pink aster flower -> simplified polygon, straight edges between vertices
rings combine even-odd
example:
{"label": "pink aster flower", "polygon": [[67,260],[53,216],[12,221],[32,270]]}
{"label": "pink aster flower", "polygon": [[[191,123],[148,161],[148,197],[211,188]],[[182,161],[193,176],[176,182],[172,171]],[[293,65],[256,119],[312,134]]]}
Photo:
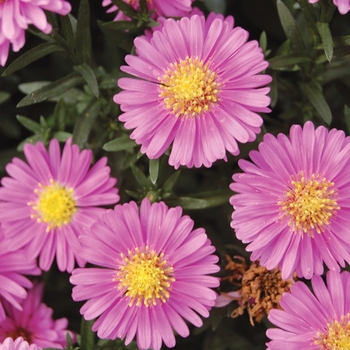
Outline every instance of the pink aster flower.
{"label": "pink aster flower", "polygon": [[80,238],[83,244],[83,255],[87,261],[103,268],[80,268],[73,270],[70,280],[74,285],[72,297],[76,301],[89,299],[80,310],[87,321],[98,317],[92,328],[100,338],[114,339],[125,338],[125,343],[129,344],[136,334],[139,349],[160,349],[163,341],[170,348],[176,344],[173,329],[182,337],[189,336],[189,330],[183,318],[198,327],[203,323],[197,313],[204,317],[208,317],[210,308],[215,305],[216,293],[209,288],[219,286],[218,278],[206,275],[218,271],[219,267],[215,264],[219,258],[212,254],[215,250],[202,228],[193,230],[193,221],[187,216],[182,216],[182,209],[178,207],[169,209],[163,202],[151,204],[148,199],[144,199],[139,210],[135,202],[116,206],[114,210],[109,210],[102,214],[96,221]]}
{"label": "pink aster flower", "polygon": [[21,335],[30,344],[35,344],[43,348],[62,348],[67,345],[66,334],[68,331],[74,340],[74,335],[66,329],[68,325],[68,321],[65,317],[54,321],[52,318],[53,310],[41,302],[42,298],[44,285],[41,283],[37,283],[29,290],[27,298],[21,303],[22,310],[18,310],[9,303],[5,302],[4,306],[6,314],[6,319],[0,322],[0,342],[4,341],[5,338],[10,337],[15,339]]}
{"label": "pink aster flower", "polygon": [[256,41],[247,42],[249,33],[239,27],[233,28],[233,18],[228,16],[225,20],[221,15],[211,14],[207,20],[202,16],[195,15],[189,18],[182,18],[179,22],[168,18],[160,31],[156,31],[150,41],[143,37],[136,38],[134,42],[138,56],[127,55],[125,60],[129,64],[120,68],[137,78],[121,78],[117,84],[125,90],[114,96],[114,102],[120,104],[123,112],[118,119],[125,123],[126,129],[134,129],[130,137],[142,146],[140,151],[152,159],[160,157],[172,143],[169,163],[176,168],[182,165],[199,167],[203,165],[209,168],[216,159],[226,159],[226,150],[235,155],[239,153],[237,141],[244,143],[255,139],[263,120],[256,112],[268,112],[269,97],[265,96],[270,89],[263,86],[271,81],[271,76],[258,74],[268,66],[261,49]]}
{"label": "pink aster flower", "polygon": [[304,126],[292,125],[289,138],[282,133],[276,137],[267,133],[259,147],[259,151],[251,151],[249,155],[252,161],[240,160],[239,165],[243,172],[232,175],[235,182],[229,186],[236,194],[231,197],[230,201],[234,209],[231,226],[235,229],[237,238],[248,244],[246,250],[252,252],[250,260],[260,259],[260,264],[271,270],[279,265],[283,279],[289,279],[295,270],[298,276],[310,279],[314,274],[321,275],[323,271],[323,262],[331,269],[339,270],[339,265],[345,266],[344,260],[350,263],[350,218],[349,214],[350,202],[350,138],[345,136],[344,132],[334,129],[329,131],[322,125],[315,130],[313,122],[307,122]]}
{"label": "pink aster flower", "polygon": [[[346,14],[350,9],[350,0],[333,0],[334,5],[338,7],[338,9],[341,14]],[[318,2],[318,0],[309,0],[309,3],[314,3]]]}
{"label": "pink aster flower", "polygon": [[5,311],[3,305],[6,301],[18,310],[22,310],[22,307],[19,301],[27,297],[27,292],[25,288],[31,288],[32,284],[24,275],[39,275],[42,271],[37,267],[35,258],[26,258],[25,253],[23,249],[19,249],[15,251],[9,251],[9,246],[10,242],[5,237],[2,229],[0,229],[0,321],[5,320]]}
{"label": "pink aster flower", "polygon": [[[156,18],[159,16],[174,17],[181,17],[187,14],[191,9],[191,5],[194,0],[147,0],[147,7],[148,11],[155,10],[153,17]],[[108,13],[119,11],[113,21],[123,20],[127,20],[131,18],[125,16],[123,12],[118,10],[117,6],[113,4],[111,0],[103,0],[102,5],[106,7],[112,5],[107,11]],[[134,9],[139,10],[139,0],[124,0],[124,2],[132,6]]]}
{"label": "pink aster flower", "polygon": [[63,0],[2,0],[0,3],[0,63],[3,67],[6,63],[8,56],[10,44],[12,44],[13,51],[17,52],[25,45],[25,31],[31,23],[38,28],[38,29],[47,34],[51,32],[52,26],[47,21],[44,11],[45,10],[63,15],[68,14],[71,10],[71,5],[67,2]]}
{"label": "pink aster flower", "polygon": [[282,297],[280,304],[284,310],[271,310],[268,319],[279,328],[267,329],[267,336],[272,340],[267,345],[269,350],[292,349],[315,350],[323,350],[350,349],[350,343],[349,335],[350,329],[350,297],[349,293],[350,283],[350,273],[346,271],[341,273],[334,271],[327,272],[327,287],[320,276],[315,276],[311,279],[313,292],[302,282],[298,282],[291,286],[290,293],[285,293]]}
{"label": "pink aster flower", "polygon": [[75,259],[80,267],[85,263],[79,256],[81,246],[78,239],[84,225],[88,225],[93,222],[95,216],[103,210],[94,206],[116,203],[119,199],[115,185],[116,179],[109,177],[110,169],[106,164],[107,158],[102,158],[89,170],[92,154],[92,150],[84,150],[80,152],[77,145],[72,145],[70,138],[66,143],[61,157],[59,143],[54,138],[50,143],[48,152],[40,141],[35,145],[25,144],[24,151],[28,164],[16,157],[5,167],[10,177],[2,178],[0,192],[0,219],[6,227],[6,234],[11,240],[12,250],[25,246],[27,257],[34,258],[40,255],[39,267],[44,270],[49,270],[56,254],[58,268],[62,271],[73,271]]}
{"label": "pink aster flower", "polygon": [[14,340],[10,337],[4,340],[2,344],[0,344],[0,350],[43,350],[42,347],[38,346],[35,344],[30,344],[21,337],[18,337],[18,338]]}

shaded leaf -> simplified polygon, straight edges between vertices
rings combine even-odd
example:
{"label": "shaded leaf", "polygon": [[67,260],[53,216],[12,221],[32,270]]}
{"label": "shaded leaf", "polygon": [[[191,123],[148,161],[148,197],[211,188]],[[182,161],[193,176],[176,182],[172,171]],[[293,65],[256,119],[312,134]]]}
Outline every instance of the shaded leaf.
{"label": "shaded leaf", "polygon": [[72,137],[72,134],[68,132],[60,131],[54,133],[53,138],[54,138],[61,142],[65,142],[69,137]]}
{"label": "shaded leaf", "polygon": [[101,102],[96,100],[91,102],[79,117],[75,125],[73,132],[73,143],[78,145],[82,149],[85,145],[87,141],[93,125],[97,118],[101,109]]}
{"label": "shaded leaf", "polygon": [[121,20],[117,21],[112,21],[104,23],[101,25],[105,28],[113,30],[122,31],[129,30],[127,31],[133,30],[137,30],[138,28],[138,23],[135,21],[126,20],[124,21]]}
{"label": "shaded leaf", "polygon": [[115,152],[124,150],[129,149],[136,146],[136,145],[135,141],[131,139],[128,135],[124,135],[108,142],[103,145],[103,150],[111,152]]}
{"label": "shaded leaf", "polygon": [[77,66],[73,67],[75,71],[80,73],[84,78],[94,95],[98,98],[99,96],[99,89],[95,73],[93,71],[89,65],[85,63],[82,64]]}
{"label": "shaded leaf", "polygon": [[331,124],[332,116],[331,111],[323,95],[321,86],[314,81],[309,81],[311,82],[301,84],[301,88],[303,92],[310,102],[315,108],[322,118],[327,124]]}
{"label": "shaded leaf", "polygon": [[80,332],[80,349],[83,350],[94,350],[95,338],[95,334],[92,330],[92,326],[94,322],[93,320],[91,321],[86,321],[82,316],[82,320]]}
{"label": "shaded leaf", "polygon": [[65,16],[59,16],[59,18],[61,26],[61,30],[66,41],[71,51],[73,51],[75,45],[74,40],[74,36],[76,32],[76,26],[77,22],[75,18],[70,14],[69,14]]}
{"label": "shaded leaf", "polygon": [[181,172],[179,171],[177,171],[173,174],[167,179],[162,187],[163,192],[166,193],[170,193],[172,190],[179,177]]}
{"label": "shaded leaf", "polygon": [[38,123],[29,118],[25,117],[26,116],[17,115],[16,118],[25,128],[33,132],[34,133],[40,133],[42,130],[42,126]]}
{"label": "shaded leaf", "polygon": [[135,17],[138,13],[132,6],[122,0],[112,0],[112,3],[115,4],[118,8],[120,10],[124,13],[124,15],[131,18]]}
{"label": "shaded leaf", "polygon": [[17,146],[17,150],[22,152],[23,150],[23,148],[26,143],[35,144],[40,141],[44,143],[44,145],[46,140],[42,134],[35,134],[25,139]]}
{"label": "shaded leaf", "polygon": [[326,57],[329,62],[331,62],[333,55],[333,41],[329,26],[329,23],[317,22],[317,28],[320,35]]}
{"label": "shaded leaf", "polygon": [[269,64],[269,68],[277,70],[282,70],[297,64],[305,62],[312,62],[312,60],[308,57],[299,53],[291,53],[291,54],[279,56],[276,56],[268,60]]}
{"label": "shaded leaf", "polygon": [[54,42],[47,42],[39,45],[31,49],[23,54],[11,63],[6,69],[1,76],[6,76],[23,68],[35,61],[53,52],[62,51],[62,48]]}
{"label": "shaded leaf", "polygon": [[150,181],[144,174],[140,169],[133,164],[130,164],[131,169],[134,176],[139,185],[144,188],[150,188],[152,187],[152,183]]}
{"label": "shaded leaf", "polygon": [[79,63],[90,63],[91,59],[91,42],[90,19],[90,9],[88,0],[81,0],[80,5],[78,10],[77,21],[76,47],[77,58]]}
{"label": "shaded leaf", "polygon": [[84,80],[79,73],[73,72],[75,73],[71,73],[64,77],[44,86],[44,87],[32,92],[24,98],[18,103],[17,107],[22,107],[41,102],[46,100],[60,95],[64,93],[71,88],[84,82]]}
{"label": "shaded leaf", "polygon": [[10,93],[2,91],[0,91],[0,104],[2,104],[6,102],[10,97],[11,96]]}

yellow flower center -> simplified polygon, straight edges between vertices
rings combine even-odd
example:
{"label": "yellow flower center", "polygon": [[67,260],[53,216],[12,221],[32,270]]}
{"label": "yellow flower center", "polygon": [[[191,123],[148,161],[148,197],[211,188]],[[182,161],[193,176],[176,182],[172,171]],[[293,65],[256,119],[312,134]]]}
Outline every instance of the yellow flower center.
{"label": "yellow flower center", "polygon": [[318,332],[317,335],[318,337],[314,340],[314,344],[319,345],[321,350],[350,350],[350,314],[341,317],[340,321],[334,321],[331,323],[327,324],[328,329],[323,332]]}
{"label": "yellow flower center", "polygon": [[314,174],[308,179],[301,173],[292,178],[291,185],[287,188],[284,199],[278,202],[282,212],[282,217],[289,216],[289,226],[292,226],[293,231],[301,234],[305,233],[312,237],[315,229],[318,234],[322,233],[326,226],[329,225],[331,219],[340,208],[337,204],[337,189],[333,189],[334,183],[321,176],[320,174]]}
{"label": "yellow flower center", "polygon": [[76,211],[77,211],[76,204],[73,195],[73,188],[69,189],[59,184],[52,179],[51,178],[50,185],[45,186],[41,184],[37,184],[39,188],[33,191],[38,195],[38,201],[28,203],[36,213],[30,217],[36,218],[38,222],[43,222],[48,224],[47,231],[59,227],[63,226],[71,222]]}
{"label": "yellow flower center", "polygon": [[159,97],[163,99],[166,109],[170,110],[172,114],[177,116],[193,117],[198,116],[205,112],[209,111],[213,104],[218,101],[218,91],[219,85],[217,82],[217,74],[209,69],[209,65],[204,63],[196,57],[195,59],[188,57],[178,63],[171,63],[170,66],[159,80],[161,84]]}
{"label": "yellow flower center", "polygon": [[119,282],[118,289],[123,290],[125,295],[130,297],[129,307],[136,303],[136,306],[140,306],[143,304],[148,307],[153,305],[157,305],[158,302],[167,302],[171,285],[176,280],[173,276],[173,268],[164,257],[164,253],[158,254],[147,246],[142,250],[136,248],[132,251],[129,250],[127,255],[121,254],[122,262],[113,281]]}

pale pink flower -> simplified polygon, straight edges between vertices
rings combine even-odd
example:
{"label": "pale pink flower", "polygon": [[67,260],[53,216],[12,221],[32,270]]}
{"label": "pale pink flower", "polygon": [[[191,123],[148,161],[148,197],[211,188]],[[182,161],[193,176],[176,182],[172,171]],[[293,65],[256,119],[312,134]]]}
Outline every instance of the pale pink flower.
{"label": "pale pink flower", "polygon": [[[346,14],[350,9],[350,0],[333,0],[334,5],[338,7],[339,12],[342,14]],[[309,0],[309,3],[315,3],[319,1],[320,0]]]}
{"label": "pale pink flower", "polygon": [[251,162],[243,159],[238,163],[243,172],[234,174],[230,188],[235,194],[229,199],[234,208],[231,225],[235,230],[237,238],[244,243],[249,243],[245,250],[252,252],[251,261],[260,259],[260,264],[271,270],[277,266],[281,269],[283,279],[289,279],[295,270],[298,276],[310,279],[314,274],[322,275],[324,262],[330,269],[339,270],[339,265],[344,267],[346,262],[350,263],[350,148],[350,137],[346,137],[343,131],[333,129],[329,131],[323,126],[315,128],[312,122],[308,122],[302,127],[294,124],[290,130],[290,137],[280,133],[277,137],[266,133],[258,151],[250,151]]}
{"label": "pale pink flower", "polygon": [[220,268],[215,264],[219,258],[213,254],[215,250],[202,228],[193,229],[194,223],[188,216],[182,216],[182,209],[178,207],[169,209],[163,202],[151,204],[148,199],[144,199],[139,210],[135,202],[116,206],[114,210],[106,210],[90,228],[86,229],[80,237],[83,244],[83,256],[89,262],[100,267],[74,269],[70,282],[75,285],[72,296],[75,301],[88,300],[80,310],[86,320],[97,319],[92,328],[100,338],[114,339],[119,338],[124,339],[127,345],[136,337],[139,349],[160,349],[163,341],[169,347],[173,347],[175,343],[174,331],[184,338],[190,334],[184,319],[198,327],[202,326],[202,320],[197,314],[208,318],[210,308],[215,305],[216,293],[210,288],[219,286],[219,278],[206,275],[217,272]]}
{"label": "pale pink flower", "polygon": [[327,287],[320,276],[314,276],[311,281],[312,283],[313,294],[306,284],[300,281],[291,286],[290,293],[284,293],[280,302],[280,304],[283,310],[272,309],[268,316],[269,321],[279,328],[274,328],[268,329],[266,334],[272,340],[267,345],[269,350],[291,349],[310,350],[337,350],[350,348],[349,336],[350,324],[350,296],[349,292],[350,284],[350,273],[346,271],[340,273],[336,271],[329,271],[327,274]]}
{"label": "pale pink flower", "polygon": [[55,254],[59,270],[71,272],[74,267],[75,259],[81,267],[85,263],[79,256],[81,246],[78,240],[78,236],[85,225],[91,224],[102,209],[95,206],[117,203],[119,199],[118,191],[115,187],[116,179],[110,177],[110,168],[106,166],[107,158],[102,158],[90,169],[92,154],[91,150],[80,151],[77,145],[71,145],[71,138],[66,142],[62,155],[58,141],[53,138],[47,151],[41,141],[35,145],[27,144],[23,147],[28,164],[16,157],[5,167],[10,177],[4,177],[1,182],[0,195],[0,219],[4,225],[5,233],[11,241],[11,249],[25,248],[27,256],[33,259],[40,255],[39,265],[42,270],[50,270]]}
{"label": "pale pink flower", "polygon": [[6,317],[0,324],[0,342],[3,342],[5,338],[10,337],[15,339],[21,335],[30,344],[35,344],[43,348],[63,348],[67,346],[66,333],[69,332],[72,338],[75,339],[74,334],[66,329],[68,325],[68,320],[64,318],[52,320],[53,310],[41,302],[43,294],[44,285],[41,283],[35,283],[33,287],[28,292],[27,298],[21,304],[22,310],[19,310],[9,303],[4,301],[4,308],[6,313]]}
{"label": "pale pink flower", "polygon": [[125,72],[135,76],[135,78],[120,78],[118,84],[124,90],[114,96],[114,102],[119,103],[123,112],[119,117],[127,129],[134,129],[130,137],[141,145],[141,152],[146,154],[150,159],[158,158],[172,145],[169,164],[177,168],[181,165],[200,167],[202,165],[209,167],[218,159],[226,159],[226,150],[235,155],[239,153],[238,141],[242,143],[253,141],[260,130],[262,119],[256,112],[269,112],[270,97],[266,96],[270,88],[264,86],[271,81],[271,76],[260,74],[268,66],[261,49],[256,41],[247,42],[249,33],[239,27],[233,28],[233,18],[212,14],[207,19],[197,15],[177,21],[169,18],[165,21],[161,30],[155,32],[151,40],[144,37],[136,38],[134,42],[138,56],[127,55],[125,59],[128,65],[120,68]]}
{"label": "pale pink flower", "polygon": [[0,344],[0,350],[43,350],[42,347],[38,346],[35,344],[30,344],[21,337],[19,337],[15,340],[10,337],[9,337],[4,340],[2,344]]}
{"label": "pale pink flower", "polygon": [[20,50],[25,45],[25,31],[28,27],[31,24],[37,27],[38,29],[47,34],[51,32],[52,26],[47,21],[44,11],[45,10],[63,15],[68,14],[71,10],[71,6],[68,1],[60,0],[0,0],[0,63],[3,67],[6,63],[8,56],[10,44],[12,45],[12,50],[16,52]]}

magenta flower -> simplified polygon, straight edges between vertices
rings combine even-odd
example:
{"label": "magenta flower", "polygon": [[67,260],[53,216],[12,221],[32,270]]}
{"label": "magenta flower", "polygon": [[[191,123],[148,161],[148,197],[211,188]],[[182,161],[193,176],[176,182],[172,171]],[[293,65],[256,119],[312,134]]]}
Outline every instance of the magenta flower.
{"label": "magenta flower", "polygon": [[168,18],[164,23],[163,28],[155,33],[150,41],[144,37],[136,38],[134,42],[138,56],[127,55],[125,60],[129,64],[120,68],[125,72],[136,76],[136,78],[121,78],[117,84],[125,90],[114,96],[114,102],[120,104],[123,112],[118,119],[124,123],[127,129],[134,129],[130,137],[142,146],[140,151],[152,159],[160,157],[172,143],[169,163],[177,168],[182,165],[199,167],[203,165],[209,168],[216,159],[226,159],[226,150],[235,155],[239,153],[237,141],[244,143],[255,139],[263,120],[256,112],[268,112],[269,99],[266,95],[269,90],[265,85],[271,81],[271,76],[258,74],[268,66],[261,49],[256,41],[247,42],[249,33],[238,27],[233,29],[233,18],[211,14],[207,20],[202,16],[195,15],[189,18],[182,18],[179,22]]}
{"label": "magenta flower", "polygon": [[[338,7],[338,9],[341,14],[346,14],[350,9],[350,0],[333,0],[334,5]],[[309,0],[309,3],[314,3],[318,2],[318,0]]]}
{"label": "magenta flower", "polygon": [[72,272],[76,260],[80,267],[85,263],[79,256],[81,246],[78,240],[78,236],[85,225],[91,224],[102,209],[94,207],[99,205],[114,204],[119,200],[118,191],[115,187],[116,179],[109,177],[110,169],[106,164],[107,159],[102,157],[89,171],[92,155],[92,150],[84,150],[80,152],[77,145],[72,145],[70,138],[66,143],[61,157],[58,141],[54,139],[50,143],[49,152],[40,141],[35,145],[25,144],[24,151],[28,164],[17,158],[5,167],[10,177],[6,177],[1,180],[0,197],[0,219],[6,227],[6,234],[11,240],[11,249],[16,249],[24,246],[28,257],[35,258],[40,255],[39,267],[44,270],[50,270],[55,254],[59,270]]}
{"label": "magenta flower", "polygon": [[0,305],[0,321],[3,321],[6,317],[3,305],[6,301],[19,310],[23,310],[19,300],[27,298],[27,292],[25,288],[32,288],[32,283],[24,276],[25,274],[32,275],[39,275],[41,272],[36,263],[36,259],[32,257],[26,258],[25,253],[23,249],[19,249],[15,251],[9,251],[9,241],[5,237],[2,229],[0,229]]}
{"label": "magenta flower", "polygon": [[35,344],[30,344],[21,337],[18,337],[18,338],[14,340],[10,337],[9,337],[4,340],[2,344],[0,344],[0,350],[44,350],[39,346]]}
{"label": "magenta flower", "polygon": [[114,339],[125,338],[125,343],[129,344],[136,334],[139,349],[160,349],[163,341],[170,348],[176,344],[173,329],[182,337],[189,336],[189,330],[183,318],[198,327],[203,323],[197,313],[204,317],[209,317],[209,310],[215,303],[216,293],[209,288],[219,286],[218,278],[206,275],[218,271],[219,267],[215,264],[219,258],[212,254],[215,250],[202,228],[193,230],[193,221],[187,216],[182,216],[182,209],[178,207],[169,209],[163,202],[151,204],[148,199],[144,199],[141,204],[140,213],[135,202],[116,206],[114,210],[109,210],[102,214],[90,228],[85,230],[80,238],[84,246],[82,254],[87,261],[103,268],[80,268],[73,270],[70,280],[74,285],[72,296],[75,301],[88,300],[80,310],[86,320],[91,320],[98,317],[92,328],[100,338]]}
{"label": "magenta flower", "polygon": [[290,293],[283,294],[280,304],[284,310],[271,309],[268,319],[279,328],[267,329],[267,336],[272,340],[267,345],[269,350],[292,349],[315,350],[333,350],[350,349],[350,343],[349,337],[350,327],[350,298],[349,294],[350,280],[350,273],[346,271],[341,273],[334,271],[327,272],[327,287],[320,276],[314,276],[311,281],[312,283],[313,294],[307,286],[307,285],[300,281],[291,286]]}
{"label": "magenta flower", "polygon": [[68,14],[71,10],[71,6],[67,1],[61,0],[2,0],[0,3],[0,63],[3,67],[6,63],[8,56],[10,44],[12,44],[13,51],[17,52],[25,45],[25,31],[31,23],[38,28],[38,29],[47,34],[51,32],[52,26],[47,21],[44,11],[45,10],[63,15]]}
{"label": "magenta flower", "polygon": [[331,269],[340,270],[338,265],[345,266],[345,261],[350,262],[350,217],[349,213],[350,201],[350,138],[345,136],[344,132],[334,129],[329,131],[322,125],[315,130],[313,122],[306,122],[303,128],[294,124],[290,131],[290,137],[280,134],[276,137],[267,133],[259,147],[259,151],[251,151],[249,155],[252,161],[240,160],[239,165],[244,172],[232,175],[235,182],[229,186],[236,194],[231,197],[230,202],[234,208],[231,225],[235,230],[237,238],[248,244],[246,250],[252,252],[251,261],[260,259],[260,264],[271,270],[279,265],[283,279],[289,279],[295,270],[298,275],[309,279],[315,274],[323,274],[323,262]]}
{"label": "magenta flower", "polygon": [[[191,11],[191,7],[193,0],[147,0],[147,7],[148,11],[155,10],[153,17],[156,18],[159,16],[174,17],[180,17],[184,16]],[[122,11],[118,11],[118,8],[117,6],[113,4],[111,0],[103,0],[102,5],[106,7],[112,5],[106,12],[109,13],[117,11],[119,12],[117,14],[113,21],[124,20],[129,20],[130,18],[124,15]],[[134,9],[139,10],[139,0],[124,0],[124,2],[132,6]]]}
{"label": "magenta flower", "polygon": [[36,283],[28,292],[28,296],[21,304],[22,309],[21,311],[17,309],[10,304],[5,302],[4,306],[6,314],[6,319],[0,322],[0,342],[4,341],[5,338],[10,337],[15,339],[21,335],[30,344],[35,344],[43,348],[63,348],[67,346],[66,335],[68,331],[74,340],[74,335],[66,329],[68,325],[68,320],[64,318],[59,319],[54,321],[52,318],[53,310],[41,302],[42,298],[44,285],[41,283]]}

